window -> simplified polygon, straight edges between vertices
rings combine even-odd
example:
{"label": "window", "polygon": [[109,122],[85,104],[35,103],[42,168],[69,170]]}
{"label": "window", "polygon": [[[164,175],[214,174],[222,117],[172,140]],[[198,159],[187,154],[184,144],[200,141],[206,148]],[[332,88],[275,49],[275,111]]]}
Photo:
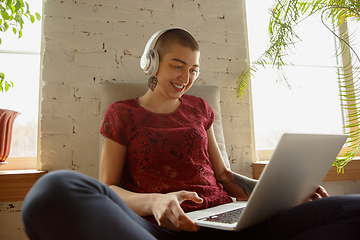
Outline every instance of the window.
{"label": "window", "polygon": [[[323,25],[319,18],[314,17],[302,22],[297,30],[298,35],[303,41],[297,44],[293,54],[289,58],[289,64],[286,68],[286,72],[291,88],[284,82],[275,82],[279,77],[277,71],[269,66],[265,70],[260,67],[258,71],[252,79],[252,91],[255,134],[255,142],[260,160],[268,158],[268,154],[263,157],[261,150],[269,150],[274,149],[280,137],[286,132],[309,133],[343,133],[343,117],[339,95],[337,70],[339,62],[335,56],[336,44],[336,38]],[[246,1],[249,44],[250,61],[256,60],[266,48],[268,42],[267,29],[270,15],[269,10],[274,1]]]}
{"label": "window", "polygon": [[[18,36],[12,33],[11,29],[1,35],[2,43],[0,46],[0,71],[5,74],[5,80],[14,82],[14,87],[7,92],[0,93],[0,107],[17,111],[21,113],[16,119],[13,128],[12,143],[10,155],[8,160],[9,164],[0,167],[0,170],[13,169],[14,162],[26,160],[27,164],[15,168],[21,169],[32,168],[36,168],[37,142],[38,108],[39,102],[39,87],[40,65],[41,31],[41,21],[36,21],[32,24],[28,19],[24,19],[25,22],[23,30],[23,36],[18,40]],[[36,0],[26,0],[29,4],[32,13],[42,13],[42,1]]]}

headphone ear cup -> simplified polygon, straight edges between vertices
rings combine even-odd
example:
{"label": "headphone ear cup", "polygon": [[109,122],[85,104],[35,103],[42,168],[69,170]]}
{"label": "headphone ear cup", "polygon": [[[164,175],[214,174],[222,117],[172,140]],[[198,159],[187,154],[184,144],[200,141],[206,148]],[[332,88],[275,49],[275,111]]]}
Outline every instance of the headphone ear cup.
{"label": "headphone ear cup", "polygon": [[154,49],[150,49],[148,55],[147,62],[148,60],[148,67],[145,69],[144,70],[145,73],[150,76],[155,76],[158,70],[159,66],[159,55],[158,51]]}

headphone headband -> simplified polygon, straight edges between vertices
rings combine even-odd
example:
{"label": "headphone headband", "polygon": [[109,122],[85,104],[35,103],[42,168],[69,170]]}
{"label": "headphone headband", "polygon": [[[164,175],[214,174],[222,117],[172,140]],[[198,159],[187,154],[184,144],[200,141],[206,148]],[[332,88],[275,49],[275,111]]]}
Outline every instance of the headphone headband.
{"label": "headphone headband", "polygon": [[142,68],[146,75],[153,76],[155,76],[158,70],[159,64],[159,56],[158,52],[154,48],[158,39],[159,39],[161,35],[170,30],[176,29],[180,29],[185,31],[191,35],[192,36],[193,36],[190,32],[183,28],[179,27],[169,27],[158,31],[154,33],[148,41],[146,45],[142,56],[140,60],[140,67]]}

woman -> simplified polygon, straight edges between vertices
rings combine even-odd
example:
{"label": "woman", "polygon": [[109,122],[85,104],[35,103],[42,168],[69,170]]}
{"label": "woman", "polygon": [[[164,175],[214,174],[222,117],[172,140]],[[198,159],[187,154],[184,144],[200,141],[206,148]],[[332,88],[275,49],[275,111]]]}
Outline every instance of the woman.
{"label": "woman", "polygon": [[[185,212],[231,202],[231,197],[241,200],[247,200],[257,181],[232,172],[226,169],[216,142],[212,127],[215,116],[205,100],[185,94],[199,75],[200,61],[199,45],[190,33],[181,28],[170,28],[155,33],[148,43],[141,61],[141,67],[149,76],[149,90],[141,97],[115,103],[108,107],[100,133],[106,137],[102,153],[99,181],[74,172],[64,171],[50,173],[37,182],[26,198],[23,208],[23,217],[26,230],[31,239],[178,239],[182,238],[195,239],[216,239],[223,237],[234,239],[310,239],[315,236],[320,237],[333,237],[338,233],[351,235],[355,233],[359,222],[359,200],[358,196],[329,198],[325,190],[320,187],[311,199],[324,199],[309,202],[284,212],[265,222],[239,232],[229,232],[204,228],[200,228],[186,216]],[[346,231],[337,232],[335,226]],[[122,179],[125,187],[119,187]]]}
{"label": "woman", "polygon": [[[100,180],[111,187],[135,212],[141,216],[154,215],[157,222],[160,226],[172,230],[198,230],[197,226],[188,219],[184,213],[184,208],[188,211],[227,203],[233,201],[217,182],[227,182],[229,173],[224,164],[219,150],[216,143],[212,127],[214,115],[207,103],[195,97],[184,95],[199,75],[199,60],[200,56],[199,47],[196,41],[188,32],[181,29],[171,29],[162,34],[157,41],[154,50],[159,53],[159,69],[155,76],[150,76],[150,86],[154,86],[145,95],[140,98],[113,104],[106,114],[101,132],[106,138],[103,150],[100,172]],[[238,191],[235,184],[226,184],[226,190],[234,197],[241,199],[247,199],[248,191]],[[133,177],[126,175],[125,178],[127,187],[131,192],[118,187],[127,155],[127,172]],[[255,181],[243,177],[244,189],[251,191],[254,186]],[[182,201],[191,200],[181,208],[177,202],[180,197]],[[163,193],[170,193],[165,195],[161,194],[136,194],[132,192]],[[163,207],[173,203],[171,212]],[[124,121],[125,114],[130,120]],[[204,178],[200,174],[210,176]],[[179,214],[181,219],[186,222],[179,221]],[[185,192],[179,190],[190,190]],[[206,164],[201,163],[206,160]],[[176,178],[171,177],[175,174]]]}

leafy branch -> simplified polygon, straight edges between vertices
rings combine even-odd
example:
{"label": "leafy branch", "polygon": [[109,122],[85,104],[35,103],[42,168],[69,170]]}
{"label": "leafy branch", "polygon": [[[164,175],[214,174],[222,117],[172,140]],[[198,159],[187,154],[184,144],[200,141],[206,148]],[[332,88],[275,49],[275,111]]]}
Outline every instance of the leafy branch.
{"label": "leafy branch", "polygon": [[[21,38],[23,34],[24,18],[27,18],[33,24],[36,20],[40,21],[42,16],[38,13],[32,14],[30,11],[30,7],[28,3],[22,0],[0,0],[0,32],[4,33],[10,29],[13,33],[18,35],[18,38]],[[5,74],[0,71],[0,92],[8,91],[10,87],[13,87],[13,82],[5,80]],[[2,40],[0,37],[0,44],[2,44]]]}

